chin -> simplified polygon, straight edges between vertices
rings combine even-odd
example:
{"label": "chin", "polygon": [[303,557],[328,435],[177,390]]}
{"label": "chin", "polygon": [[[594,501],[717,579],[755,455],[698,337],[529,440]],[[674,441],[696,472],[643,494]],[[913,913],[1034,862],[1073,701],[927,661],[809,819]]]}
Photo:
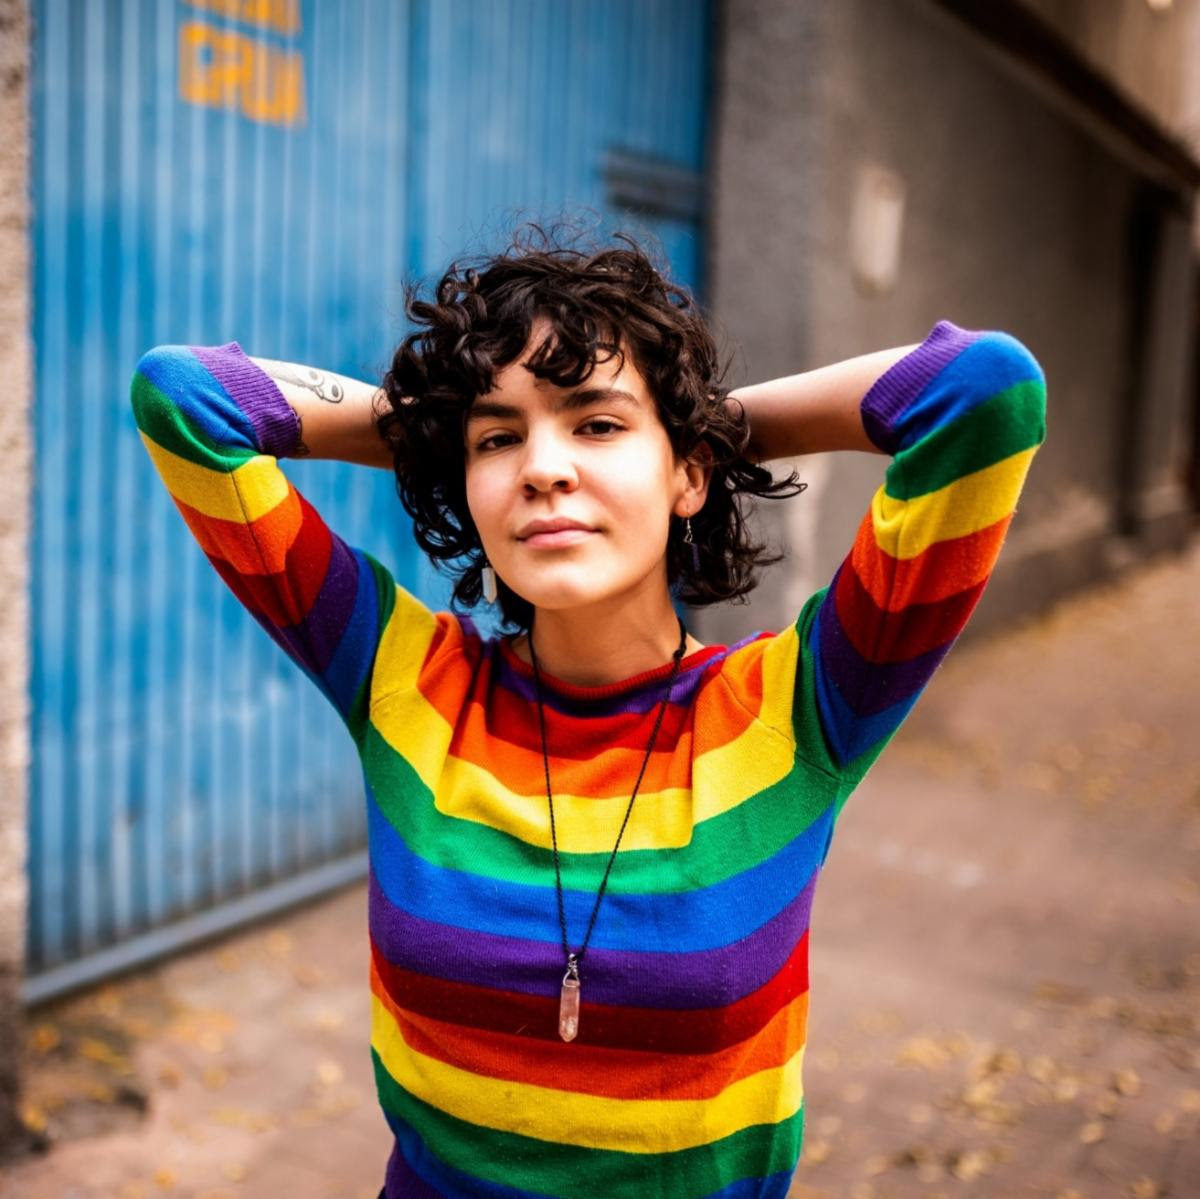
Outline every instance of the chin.
{"label": "chin", "polygon": [[536,608],[547,610],[561,610],[582,607],[602,601],[615,593],[613,588],[597,589],[594,578],[548,580],[544,576],[539,579],[516,579],[508,583],[511,589]]}

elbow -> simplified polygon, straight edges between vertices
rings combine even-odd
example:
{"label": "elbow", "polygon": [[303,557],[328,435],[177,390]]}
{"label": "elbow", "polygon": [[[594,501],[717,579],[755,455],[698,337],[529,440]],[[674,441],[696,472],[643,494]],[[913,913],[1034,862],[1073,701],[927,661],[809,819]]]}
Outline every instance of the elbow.
{"label": "elbow", "polygon": [[144,424],[142,417],[155,409],[170,406],[171,380],[179,376],[179,358],[184,347],[169,345],[158,345],[142,354],[137,363],[130,381],[130,403],[140,426]]}
{"label": "elbow", "polygon": [[991,394],[1002,391],[1008,396],[1014,419],[1028,426],[1035,444],[1044,441],[1046,425],[1046,374],[1041,364],[1027,345],[1011,334],[997,329],[986,334],[986,364],[983,371]]}

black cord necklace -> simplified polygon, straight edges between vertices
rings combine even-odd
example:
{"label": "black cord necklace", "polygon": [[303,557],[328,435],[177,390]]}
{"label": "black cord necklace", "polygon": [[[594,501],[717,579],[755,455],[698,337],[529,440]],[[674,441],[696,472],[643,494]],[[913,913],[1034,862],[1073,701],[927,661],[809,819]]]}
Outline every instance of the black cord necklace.
{"label": "black cord necklace", "polygon": [[559,1031],[563,1041],[572,1041],[578,1033],[581,986],[578,968],[586,950],[612,866],[657,736],[685,650],[687,633],[683,621],[678,618],[681,635],[680,643],[673,655],[673,666],[641,768],[597,895],[583,944],[578,954],[571,953],[568,943],[555,826],[539,669],[530,626],[528,638],[529,648],[534,671],[552,835],[559,917],[567,969],[563,979],[560,1001]]}

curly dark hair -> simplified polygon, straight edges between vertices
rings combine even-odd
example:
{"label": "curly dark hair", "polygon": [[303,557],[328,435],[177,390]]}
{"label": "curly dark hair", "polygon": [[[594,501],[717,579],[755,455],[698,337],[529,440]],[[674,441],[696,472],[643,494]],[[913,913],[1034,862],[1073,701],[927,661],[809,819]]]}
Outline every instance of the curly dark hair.
{"label": "curly dark hair", "polygon": [[[781,499],[804,490],[794,471],[783,481],[746,456],[751,434],[743,409],[726,404],[725,370],[705,319],[686,290],[667,280],[635,238],[619,231],[612,236],[629,248],[564,244],[535,221],[519,226],[504,252],[453,261],[436,286],[432,302],[420,299],[418,283],[404,282],[405,314],[419,328],[403,339],[382,382],[383,396],[376,414],[378,431],[392,452],[400,501],[413,520],[416,541],[437,564],[458,560],[452,606],[468,611],[481,600],[484,550],[466,500],[464,426],[473,399],[491,390],[495,373],[517,359],[527,347],[535,318],[548,318],[553,330],[526,364],[535,376],[569,388],[588,378],[595,362],[617,355],[623,366],[625,343],[648,386],[677,457],[710,462],[713,468],[705,504],[691,519],[701,569],[694,571],[680,518],[672,521],[667,548],[668,584],[674,596],[693,607],[744,599],[757,583],[753,570],[782,559],[751,538],[739,501],[743,494]],[[497,577],[498,601],[504,625],[526,631],[531,627],[534,607]]]}

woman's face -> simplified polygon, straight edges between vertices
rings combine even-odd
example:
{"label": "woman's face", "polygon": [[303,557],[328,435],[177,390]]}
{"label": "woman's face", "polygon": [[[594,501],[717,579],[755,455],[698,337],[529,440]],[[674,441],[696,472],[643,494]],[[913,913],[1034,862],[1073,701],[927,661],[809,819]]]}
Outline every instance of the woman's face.
{"label": "woman's face", "polygon": [[[523,363],[552,328],[544,318],[536,322],[523,355],[496,374],[493,389],[473,402],[465,425],[467,502],[489,561],[505,584],[538,609],[562,610],[644,593],[655,595],[667,588],[666,547],[671,514],[694,515],[704,503],[708,471],[676,459],[653,398],[630,353],[595,364],[591,375],[574,388],[561,388],[528,372]],[[578,522],[584,529],[539,534],[530,532],[530,522],[562,519]]]}

